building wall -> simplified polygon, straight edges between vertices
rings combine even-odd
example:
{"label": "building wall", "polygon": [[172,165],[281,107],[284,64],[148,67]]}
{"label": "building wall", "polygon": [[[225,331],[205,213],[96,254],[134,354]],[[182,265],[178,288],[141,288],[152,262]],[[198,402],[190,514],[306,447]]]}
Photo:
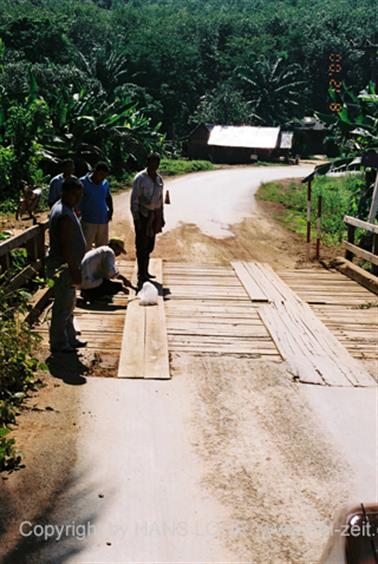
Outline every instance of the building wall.
{"label": "building wall", "polygon": [[189,137],[188,144],[188,155],[190,159],[210,160],[209,149],[208,145],[207,145],[210,134],[209,129],[202,124],[193,131]]}

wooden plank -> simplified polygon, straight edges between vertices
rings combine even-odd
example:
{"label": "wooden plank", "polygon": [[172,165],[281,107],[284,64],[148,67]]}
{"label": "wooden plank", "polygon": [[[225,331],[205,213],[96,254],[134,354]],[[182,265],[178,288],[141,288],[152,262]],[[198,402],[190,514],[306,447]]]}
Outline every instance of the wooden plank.
{"label": "wooden plank", "polygon": [[257,347],[255,348],[250,345],[245,346],[238,344],[226,346],[217,344],[202,345],[199,347],[191,343],[169,343],[169,347],[171,351],[179,352],[204,353],[226,354],[247,355],[257,355],[262,357],[265,356],[269,358],[275,358],[282,361],[282,359],[277,349],[262,350]]}
{"label": "wooden plank", "polygon": [[344,222],[355,227],[357,227],[373,233],[378,234],[378,225],[355,218],[347,215],[345,215],[344,218]]}
{"label": "wooden plank", "polygon": [[343,241],[344,247],[348,250],[354,255],[365,260],[370,262],[375,265],[378,266],[378,256],[373,254],[372,252],[369,252],[353,244],[346,241]]}
{"label": "wooden plank", "polygon": [[[120,359],[118,371],[118,377],[125,378],[141,378],[170,379],[167,335],[163,297],[159,296],[157,306],[141,306],[138,300],[134,295],[128,305],[124,330],[122,340]],[[156,275],[156,282],[162,284],[162,259],[151,259],[150,264],[151,273]],[[133,277],[134,283],[136,278],[136,269]]]}
{"label": "wooden plank", "polygon": [[[145,345],[145,378],[164,379],[170,379],[167,332],[163,297],[159,295],[157,306],[145,307],[146,322]],[[163,279],[162,260],[156,259],[150,259],[150,272],[156,276],[156,280],[159,284],[163,284]]]}
{"label": "wooden plank", "polygon": [[7,292],[12,292],[18,289],[22,286],[30,279],[34,278],[38,273],[40,266],[41,262],[38,260],[31,264],[27,265],[24,269],[7,282],[5,283],[4,287]]}
{"label": "wooden plank", "polygon": [[314,313],[308,305],[302,301],[268,265],[255,264],[254,268],[260,271],[265,284],[267,295],[271,298],[273,303],[262,307],[259,312],[273,339],[282,356],[288,361],[294,374],[300,381],[319,384],[324,383],[331,385],[373,385],[373,380],[363,366],[351,356],[347,350]]}
{"label": "wooden plank", "polygon": [[268,302],[269,300],[265,293],[260,286],[256,281],[251,275],[247,269],[245,263],[237,261],[232,261],[231,264],[236,274],[252,301],[264,302]]}
{"label": "wooden plank", "polygon": [[32,324],[36,321],[43,310],[47,305],[53,296],[53,288],[45,287],[38,290],[33,296],[28,305],[29,309],[27,313],[22,315],[21,318],[28,323]]}
{"label": "wooden plank", "polygon": [[[135,294],[130,289],[130,297],[126,312],[126,316],[121,344],[120,356],[117,376],[120,378],[144,378],[144,356],[145,334],[145,309],[139,307],[139,303]],[[132,278],[133,284],[136,284],[137,272],[136,266]]]}
{"label": "wooden plank", "polygon": [[46,229],[48,224],[48,220],[42,223],[31,227],[27,229],[20,234],[14,236],[0,243],[0,257],[8,253],[12,250],[22,246],[28,241],[34,238],[39,236],[41,228]]}

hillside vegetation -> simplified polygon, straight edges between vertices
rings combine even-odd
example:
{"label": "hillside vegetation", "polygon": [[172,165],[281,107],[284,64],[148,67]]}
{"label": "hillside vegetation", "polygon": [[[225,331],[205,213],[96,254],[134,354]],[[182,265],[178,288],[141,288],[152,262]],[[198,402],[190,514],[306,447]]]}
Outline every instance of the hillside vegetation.
{"label": "hillside vegetation", "polygon": [[224,123],[285,124],[318,110],[326,111],[327,103],[329,53],[339,53],[342,58],[342,78],[357,93],[369,82],[369,56],[361,47],[365,40],[377,41],[378,16],[374,0],[333,0],[325,1],[293,0],[270,1],[252,0],[117,0],[112,1],[68,0],[3,0],[0,4],[0,187],[2,199],[19,188],[21,178],[37,183],[54,168],[54,164],[67,155],[78,157],[91,164],[100,157],[111,161],[113,173],[120,178],[128,170],[136,170],[149,150],[161,150],[169,157],[180,157],[183,140],[195,124],[204,121]]}

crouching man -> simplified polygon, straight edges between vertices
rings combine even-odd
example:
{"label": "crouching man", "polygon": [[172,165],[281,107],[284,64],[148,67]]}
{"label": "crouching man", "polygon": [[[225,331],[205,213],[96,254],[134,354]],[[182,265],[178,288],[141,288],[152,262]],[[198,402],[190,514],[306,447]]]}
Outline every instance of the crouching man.
{"label": "crouching man", "polygon": [[73,316],[76,300],[76,289],[81,283],[80,265],[85,253],[86,241],[79,221],[74,211],[80,202],[83,188],[81,183],[75,176],[63,182],[61,199],[56,202],[51,209],[49,221],[50,246],[46,260],[46,267],[48,276],[54,278],[54,300],[50,328],[50,348],[52,353],[72,353],[75,349],[85,346],[86,342],[77,339],[77,333],[74,327]]}
{"label": "crouching man", "polygon": [[[124,243],[120,238],[112,238],[107,245],[100,246],[87,252],[82,260],[81,269],[82,278],[81,287],[81,297],[86,301],[92,302],[107,296],[113,296],[120,292],[128,294],[128,288],[132,286],[130,281],[118,272],[115,262],[115,258],[122,254],[126,254]],[[117,278],[117,280],[112,279]]]}

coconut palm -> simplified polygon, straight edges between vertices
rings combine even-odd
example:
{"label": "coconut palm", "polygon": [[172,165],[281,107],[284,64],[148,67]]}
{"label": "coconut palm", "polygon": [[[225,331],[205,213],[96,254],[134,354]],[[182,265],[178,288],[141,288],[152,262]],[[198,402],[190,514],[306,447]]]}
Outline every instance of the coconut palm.
{"label": "coconut palm", "polygon": [[79,51],[77,55],[78,57],[77,63],[78,67],[84,71],[88,77],[96,79],[100,83],[102,88],[106,94],[108,99],[112,99],[116,88],[125,84],[128,82],[128,62],[126,57],[122,51],[114,49],[109,42],[104,47],[100,47],[94,50],[90,56],[86,56]]}
{"label": "coconut palm", "polygon": [[239,77],[244,84],[246,97],[250,106],[253,110],[250,114],[249,118],[259,124],[270,126],[282,125],[298,115],[305,81],[300,79],[302,71],[299,65],[295,64],[288,65],[283,58],[279,58],[272,62],[267,59],[259,59],[252,67],[239,69]]}

